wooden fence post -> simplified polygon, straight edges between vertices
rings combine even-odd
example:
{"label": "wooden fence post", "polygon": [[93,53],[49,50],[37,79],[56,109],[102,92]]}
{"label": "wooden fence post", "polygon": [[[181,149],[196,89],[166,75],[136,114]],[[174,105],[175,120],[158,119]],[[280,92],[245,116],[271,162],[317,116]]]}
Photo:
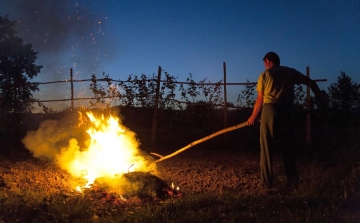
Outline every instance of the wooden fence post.
{"label": "wooden fence post", "polygon": [[[228,127],[227,126],[227,107],[228,109],[227,104],[227,90],[226,85],[227,87],[226,72],[226,62],[223,62],[224,79],[224,128]],[[225,141],[225,145],[227,142],[227,136],[228,135],[224,134]]]}
{"label": "wooden fence post", "polygon": [[73,81],[73,70],[74,69],[70,68],[70,73],[71,89],[71,110],[75,109],[74,108],[74,96]]}
{"label": "wooden fence post", "polygon": [[156,130],[157,122],[157,118],[159,95],[160,90],[161,76],[161,66],[159,66],[158,69],[157,84],[155,100],[154,108],[153,113],[152,131],[151,140],[153,148],[155,146]]}
{"label": "wooden fence post", "polygon": [[[311,116],[310,112],[311,108],[310,88],[308,85],[307,87],[306,96],[307,94],[306,101],[306,111],[307,109],[306,118],[306,144],[309,148],[311,145]],[[306,74],[310,79],[310,74],[309,67],[308,65],[306,68]]]}

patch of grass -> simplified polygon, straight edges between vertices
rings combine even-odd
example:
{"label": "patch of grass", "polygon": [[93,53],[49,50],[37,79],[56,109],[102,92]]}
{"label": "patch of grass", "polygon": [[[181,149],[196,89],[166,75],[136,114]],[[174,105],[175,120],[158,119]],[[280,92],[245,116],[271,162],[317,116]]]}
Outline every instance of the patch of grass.
{"label": "patch of grass", "polygon": [[[289,195],[275,195],[268,197],[261,196],[254,194],[250,195],[238,194],[231,192],[221,195],[192,195],[177,201],[155,205],[149,204],[129,210],[128,214],[124,220],[131,222],[289,222],[290,218],[292,222],[354,222],[353,220],[359,220],[358,211],[355,210],[356,203],[346,202],[339,203],[337,199],[302,197],[297,191]],[[349,209],[349,204],[353,209]]]}
{"label": "patch of grass", "polygon": [[[90,200],[82,196],[74,197],[58,196],[43,200],[35,205],[30,205],[25,199],[2,198],[1,203],[0,220],[7,222],[290,222],[360,222],[360,195],[356,188],[357,181],[349,181],[348,188],[354,189],[351,195],[347,197],[339,196],[343,189],[325,185],[317,190],[319,183],[302,185],[298,190],[274,195],[247,194],[240,191],[228,191],[221,194],[196,194],[188,195],[182,198],[170,199],[165,201],[135,202],[122,205],[115,205],[100,209]],[[319,170],[315,175],[322,174]],[[360,177],[358,172],[356,178]]]}

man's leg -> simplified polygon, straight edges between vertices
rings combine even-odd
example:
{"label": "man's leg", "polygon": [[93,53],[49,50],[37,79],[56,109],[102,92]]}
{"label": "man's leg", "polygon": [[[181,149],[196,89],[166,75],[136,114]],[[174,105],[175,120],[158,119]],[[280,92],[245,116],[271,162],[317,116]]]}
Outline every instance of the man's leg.
{"label": "man's leg", "polygon": [[296,160],[294,152],[295,148],[294,126],[292,106],[283,105],[281,109],[279,109],[279,117],[281,117],[281,121],[278,122],[279,126],[277,131],[279,135],[277,145],[283,156],[283,164],[284,170],[287,180],[288,186],[292,186],[292,184],[298,182],[298,173],[296,165]]}
{"label": "man's leg", "polygon": [[264,104],[262,110],[260,130],[260,178],[261,182],[264,187],[271,188],[273,183],[273,177],[272,164],[274,147],[273,136],[273,114],[274,112],[272,104]]}

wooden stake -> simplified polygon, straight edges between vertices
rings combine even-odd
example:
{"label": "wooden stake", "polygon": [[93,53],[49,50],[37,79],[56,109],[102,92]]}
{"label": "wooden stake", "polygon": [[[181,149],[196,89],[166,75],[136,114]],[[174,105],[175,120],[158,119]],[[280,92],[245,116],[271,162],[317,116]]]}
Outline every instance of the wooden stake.
{"label": "wooden stake", "polygon": [[156,91],[155,102],[153,112],[152,128],[151,139],[152,145],[154,148],[156,141],[156,134],[157,124],[158,110],[158,106],[160,90],[161,74],[161,66],[159,66],[158,69],[157,84]]}
{"label": "wooden stake", "polygon": [[[311,105],[310,88],[311,87],[307,86],[306,95],[307,95],[306,100],[306,111],[307,109],[306,118],[306,143],[309,148],[311,145],[311,113],[310,115]],[[310,78],[310,70],[308,65],[306,68],[306,76]]]}
{"label": "wooden stake", "polygon": [[73,81],[73,70],[74,69],[70,68],[70,73],[71,89],[71,108],[73,111],[74,107],[74,96]]}
{"label": "wooden stake", "polygon": [[234,126],[223,129],[212,134],[203,138],[193,142],[186,146],[180,149],[173,153],[166,156],[163,156],[153,152],[149,153],[151,154],[160,157],[160,159],[156,160],[155,163],[159,162],[172,157],[198,144],[208,140],[217,136],[224,133],[238,129],[248,125],[247,122],[245,122]]}
{"label": "wooden stake", "polygon": [[[227,91],[226,84],[227,86],[226,73],[226,64],[227,63],[223,62],[224,78],[224,128],[228,127],[227,126],[227,114],[228,110],[227,103]],[[224,135],[225,145],[227,144],[227,138],[226,134]]]}

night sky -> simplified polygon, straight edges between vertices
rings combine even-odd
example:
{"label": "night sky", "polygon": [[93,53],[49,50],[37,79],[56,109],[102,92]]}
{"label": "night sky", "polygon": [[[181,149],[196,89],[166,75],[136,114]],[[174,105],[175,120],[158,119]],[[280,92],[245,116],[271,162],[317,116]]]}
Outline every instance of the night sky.
{"label": "night sky", "polygon": [[[69,69],[74,68],[75,79],[89,79],[94,72],[100,78],[104,72],[114,79],[124,80],[131,74],[140,76],[156,74],[159,65],[165,71],[185,82],[190,72],[196,82],[205,79],[210,82],[216,82],[223,79],[223,61],[227,66],[227,82],[255,82],[263,69],[262,57],[269,51],[275,51],[280,55],[282,65],[293,67],[304,73],[309,65],[311,77],[315,79],[325,79],[329,81],[319,84],[322,89],[326,90],[330,84],[336,82],[342,70],[357,83],[360,83],[360,0],[316,0],[293,1],[283,0],[276,1],[216,0],[108,0],[104,1],[68,0],[64,1],[34,0],[1,0],[0,5],[0,16],[8,15],[10,20],[20,21],[17,26],[18,34],[27,43],[33,44],[35,50],[39,51],[37,64],[45,66],[35,80],[39,82],[69,79]],[[69,84],[56,85],[40,85],[40,92],[34,96],[40,99],[58,99],[71,97]],[[76,84],[75,93],[78,98],[86,94],[90,82]],[[235,102],[241,87],[228,87],[228,100]],[[51,103],[65,109],[70,103]]]}

